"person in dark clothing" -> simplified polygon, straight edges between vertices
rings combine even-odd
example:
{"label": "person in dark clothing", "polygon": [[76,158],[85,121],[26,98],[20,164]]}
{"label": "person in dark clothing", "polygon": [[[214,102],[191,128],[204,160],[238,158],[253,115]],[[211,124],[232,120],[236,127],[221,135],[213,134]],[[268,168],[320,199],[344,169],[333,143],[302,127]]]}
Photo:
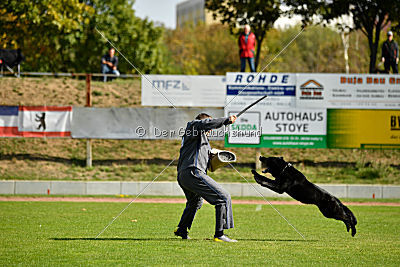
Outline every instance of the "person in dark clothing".
{"label": "person in dark clothing", "polygon": [[240,35],[238,40],[240,57],[241,65],[241,72],[244,72],[246,67],[246,61],[250,62],[249,63],[250,68],[251,72],[255,72],[254,54],[256,41],[255,34],[250,31],[250,27],[249,25],[245,25],[244,29],[244,33]]}
{"label": "person in dark clothing", "polygon": [[9,70],[10,72],[14,73],[13,68],[15,66],[17,66],[17,73],[13,75],[15,75],[20,78],[20,65],[25,59],[24,55],[22,54],[21,49],[14,50],[12,49],[0,49],[0,77],[1,77],[5,68]]}
{"label": "person in dark clothing", "polygon": [[216,226],[215,230],[214,241],[219,242],[238,242],[224,235],[224,229],[229,229],[234,227],[231,199],[230,194],[217,183],[217,182],[207,175],[207,169],[210,159],[211,149],[208,138],[209,131],[235,122],[237,116],[213,119],[207,114],[201,113],[192,121],[187,123],[186,129],[182,141],[177,169],[178,173],[177,180],[185,195],[187,200],[186,206],[184,210],[177,228],[174,233],[183,239],[190,239],[188,235],[188,230],[190,229],[196,213],[201,207],[204,199],[211,204],[215,206],[216,218]]}
{"label": "person in dark clothing", "polygon": [[398,45],[393,39],[393,34],[390,30],[387,34],[388,38],[383,44],[382,49],[382,62],[384,63],[385,73],[389,73],[391,67],[394,74],[398,74],[399,53],[399,50]]}
{"label": "person in dark clothing", "polygon": [[[115,49],[111,47],[109,50],[107,54],[103,55],[103,56],[101,59],[101,70],[103,74],[114,74],[118,76],[120,75],[119,71],[117,69],[118,62],[118,58],[119,57],[115,56]],[[107,80],[107,76],[104,76],[103,81],[106,82]]]}

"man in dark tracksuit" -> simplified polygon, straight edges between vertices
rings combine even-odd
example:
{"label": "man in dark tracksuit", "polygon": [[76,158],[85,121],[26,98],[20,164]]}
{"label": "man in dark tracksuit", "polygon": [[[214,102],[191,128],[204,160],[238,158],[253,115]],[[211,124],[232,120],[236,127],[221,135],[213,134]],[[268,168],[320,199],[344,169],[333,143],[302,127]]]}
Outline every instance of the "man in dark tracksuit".
{"label": "man in dark tracksuit", "polygon": [[393,74],[398,74],[399,53],[399,49],[398,45],[393,39],[393,34],[390,30],[387,34],[388,38],[383,44],[382,49],[382,62],[384,62],[385,72],[385,73],[389,73],[390,69],[391,68],[392,68]]}
{"label": "man in dark tracksuit", "polygon": [[188,200],[177,229],[175,231],[175,235],[182,237],[184,239],[189,239],[188,234],[188,229],[190,229],[197,210],[201,208],[204,199],[211,204],[215,206],[216,216],[216,225],[214,241],[221,242],[238,242],[225,236],[222,230],[233,228],[234,226],[230,194],[211,178],[207,174],[207,169],[209,162],[211,150],[207,135],[210,130],[219,128],[225,125],[232,124],[236,120],[236,116],[232,116],[225,118],[212,119],[209,115],[202,113],[197,116],[195,120],[188,122],[182,142],[178,164],[178,182]]}

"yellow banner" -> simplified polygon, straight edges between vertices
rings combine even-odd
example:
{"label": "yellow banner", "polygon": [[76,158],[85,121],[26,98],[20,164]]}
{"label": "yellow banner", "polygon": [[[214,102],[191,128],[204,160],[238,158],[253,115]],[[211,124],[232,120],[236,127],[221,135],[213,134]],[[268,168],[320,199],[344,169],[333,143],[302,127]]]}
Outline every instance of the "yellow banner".
{"label": "yellow banner", "polygon": [[355,110],[335,109],[333,110],[328,110],[328,148],[400,148],[400,110]]}

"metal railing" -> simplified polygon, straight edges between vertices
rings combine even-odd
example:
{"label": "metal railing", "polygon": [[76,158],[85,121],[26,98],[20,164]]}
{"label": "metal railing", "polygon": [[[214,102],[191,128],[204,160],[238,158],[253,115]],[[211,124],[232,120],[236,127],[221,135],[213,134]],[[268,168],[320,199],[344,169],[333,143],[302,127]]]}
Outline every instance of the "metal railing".
{"label": "metal railing", "polygon": [[[84,77],[88,75],[90,75],[93,77],[104,77],[104,76],[108,77],[129,78],[138,78],[142,75],[136,74],[120,74],[119,76],[114,74],[91,73],[77,73],[47,72],[19,72],[19,76],[42,76],[63,77]],[[13,76],[17,73],[8,71],[7,72],[3,72],[0,76]]]}

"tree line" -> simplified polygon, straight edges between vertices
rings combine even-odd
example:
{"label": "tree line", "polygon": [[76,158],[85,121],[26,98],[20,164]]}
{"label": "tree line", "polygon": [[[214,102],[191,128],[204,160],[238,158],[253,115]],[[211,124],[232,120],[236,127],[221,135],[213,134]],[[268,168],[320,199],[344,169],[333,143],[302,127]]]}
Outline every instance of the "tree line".
{"label": "tree line", "polygon": [[[221,20],[221,24],[207,25],[189,25],[173,30],[155,24],[148,20],[137,18],[132,8],[134,1],[126,0],[43,0],[39,1],[25,0],[5,0],[0,3],[0,48],[21,49],[26,58],[22,69],[26,71],[72,72],[100,72],[100,59],[110,45],[99,33],[100,31],[132,63],[144,73],[177,74],[225,74],[226,72],[239,70],[239,55],[237,40],[241,25],[250,24],[257,38],[256,62],[259,70],[275,72],[346,72],[346,67],[344,53],[343,32],[349,37],[347,50],[349,71],[353,73],[375,72],[380,54],[380,46],[385,38],[385,29],[399,30],[400,0],[378,1],[365,0],[353,1],[267,0],[263,1],[251,0],[228,1],[205,0],[206,8]],[[274,23],[284,12],[288,15],[301,15],[303,20],[300,25],[282,29],[273,28]],[[120,56],[119,70],[123,73],[136,73],[135,69]],[[274,60],[272,59],[304,28],[304,30],[293,43]],[[354,23],[348,24],[339,19],[344,15],[351,15]],[[285,3],[288,7],[285,12],[279,7]],[[400,40],[397,33],[395,39]],[[332,26],[333,20],[337,24]]]}
{"label": "tree line", "polygon": [[[107,48],[112,46],[99,34],[98,30],[110,41],[143,72],[163,72],[163,58],[164,48],[162,40],[164,31],[162,27],[157,27],[149,20],[136,17],[132,8],[133,1],[127,0],[42,0],[38,1],[26,0],[6,0],[0,2],[0,40],[1,48],[21,48],[26,58],[24,65],[24,70],[37,71],[64,72],[100,72],[100,57],[107,52]],[[126,60],[120,60],[119,69],[125,73],[130,73],[134,70]]]}

